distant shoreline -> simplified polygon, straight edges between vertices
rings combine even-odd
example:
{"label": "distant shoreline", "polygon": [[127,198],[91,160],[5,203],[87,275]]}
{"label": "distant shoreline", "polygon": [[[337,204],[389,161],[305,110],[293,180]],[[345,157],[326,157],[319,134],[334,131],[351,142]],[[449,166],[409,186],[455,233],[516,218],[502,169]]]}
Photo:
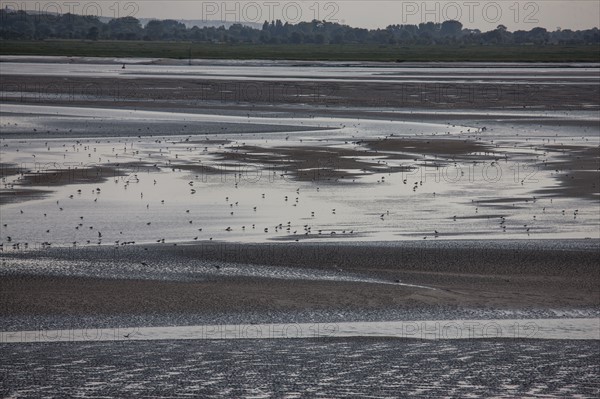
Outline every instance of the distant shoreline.
{"label": "distant shoreline", "polygon": [[341,45],[327,44],[322,45],[314,44],[297,45],[281,44],[212,44],[188,42],[148,41],[126,41],[122,40],[108,41],[69,40],[1,40],[0,55],[74,56],[79,57],[158,58],[189,60],[200,59],[271,60],[320,61],[372,61],[396,63],[417,62],[554,62],[562,63],[579,62],[600,62],[600,52],[597,45],[549,45],[545,46],[509,45],[497,46],[475,45],[448,46],[444,45],[418,46],[352,44]]}

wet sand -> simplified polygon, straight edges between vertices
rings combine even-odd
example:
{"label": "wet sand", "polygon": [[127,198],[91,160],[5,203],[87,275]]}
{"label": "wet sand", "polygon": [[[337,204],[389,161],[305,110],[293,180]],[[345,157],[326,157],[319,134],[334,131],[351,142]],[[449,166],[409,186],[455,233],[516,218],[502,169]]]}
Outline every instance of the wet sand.
{"label": "wet sand", "polygon": [[22,202],[30,200],[36,200],[41,199],[52,193],[49,191],[42,190],[20,189],[9,189],[11,190],[0,189],[0,205],[11,204]]}
{"label": "wet sand", "polygon": [[565,241],[560,247],[551,241],[503,242],[438,241],[434,243],[357,244],[264,244],[248,245],[221,243],[82,248],[48,248],[35,251],[9,251],[4,254],[1,281],[3,330],[13,330],[49,328],[48,321],[56,328],[114,327],[120,325],[148,325],[191,324],[210,321],[247,322],[321,322],[351,320],[415,319],[449,317],[544,317],[578,313],[597,316],[600,302],[597,292],[600,276],[597,266],[599,257],[597,240]]}
{"label": "wet sand", "polygon": [[478,65],[471,65],[464,70],[440,71],[446,77],[442,79],[429,71],[416,80],[410,76],[419,72],[418,66],[411,72],[404,71],[398,74],[391,69],[368,76],[361,75],[345,77],[342,71],[331,80],[306,71],[302,76],[286,75],[279,80],[277,76],[260,79],[255,76],[245,76],[243,71],[237,76],[225,75],[219,79],[211,78],[209,68],[186,75],[185,70],[171,73],[167,70],[145,77],[149,73],[111,70],[112,78],[97,78],[94,74],[63,76],[57,85],[57,76],[19,75],[18,70],[2,77],[3,101],[31,103],[45,103],[66,104],[70,102],[88,106],[126,104],[135,107],[153,107],[187,109],[223,104],[258,107],[265,105],[287,104],[291,105],[306,104],[323,107],[343,106],[406,109],[415,108],[450,109],[542,109],[565,110],[587,107],[597,108],[597,100],[600,90],[592,71],[579,72],[575,67],[569,73],[572,78],[580,74],[593,84],[583,84],[577,79],[545,78],[533,75],[519,81],[519,72],[506,75],[503,70],[477,72],[478,78],[473,79],[467,69]]}
{"label": "wet sand", "polygon": [[37,395],[94,397],[131,396],[171,397],[200,396],[208,398],[235,397],[346,397],[351,398],[417,396],[544,397],[596,397],[599,393],[596,381],[600,360],[597,341],[491,340],[465,341],[423,341],[388,339],[322,339],[316,340],[167,341],[100,343],[0,344],[0,355],[5,361],[0,366],[0,393],[8,397],[33,397]]}
{"label": "wet sand", "polygon": [[579,147],[571,148],[563,146],[549,146],[545,149],[552,152],[556,152],[561,154],[557,161],[545,164],[544,167],[554,169],[557,173],[561,182],[560,186],[554,189],[539,190],[538,192],[542,194],[558,195],[563,196],[574,196],[599,201],[600,183],[600,147],[591,148]]}

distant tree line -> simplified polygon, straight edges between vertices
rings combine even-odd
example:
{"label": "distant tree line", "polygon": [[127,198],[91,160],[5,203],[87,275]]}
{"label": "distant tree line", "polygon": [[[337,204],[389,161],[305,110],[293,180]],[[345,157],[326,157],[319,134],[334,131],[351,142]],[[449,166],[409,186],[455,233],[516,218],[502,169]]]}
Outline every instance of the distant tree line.
{"label": "distant tree line", "polygon": [[235,24],[229,27],[197,27],[187,28],[183,23],[173,20],[151,20],[144,27],[135,17],[125,17],[102,22],[98,17],[69,14],[58,15],[44,14],[33,14],[22,11],[0,10],[0,39],[27,40],[62,39],[108,40],[188,41],[222,43],[301,44],[376,44],[411,45],[454,44],[458,45],[475,44],[491,45],[504,44],[530,44],[541,45],[554,44],[567,45],[600,44],[600,32],[598,28],[576,31],[567,29],[550,32],[543,28],[537,27],[528,31],[520,30],[511,33],[502,24],[492,31],[482,32],[476,29],[465,29],[459,21],[446,21],[442,23],[427,22],[416,25],[391,25],[383,29],[366,29],[317,20],[295,24],[284,23],[280,20],[265,22],[260,30],[240,24]]}

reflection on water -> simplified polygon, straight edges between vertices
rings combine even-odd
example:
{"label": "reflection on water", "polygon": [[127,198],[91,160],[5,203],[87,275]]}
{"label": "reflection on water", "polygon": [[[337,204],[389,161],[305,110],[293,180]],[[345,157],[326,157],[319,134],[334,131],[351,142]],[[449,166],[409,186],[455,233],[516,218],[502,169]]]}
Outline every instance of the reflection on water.
{"label": "reflection on water", "polygon": [[453,68],[451,63],[433,67],[420,64],[399,67],[393,64],[377,64],[321,62],[308,63],[279,61],[271,62],[265,61],[255,62],[245,60],[241,66],[239,62],[230,61],[212,62],[208,65],[197,59],[192,66],[186,61],[179,65],[157,65],[155,60],[129,59],[121,61],[129,65],[125,69],[121,69],[121,62],[109,59],[104,65],[96,60],[92,63],[35,63],[11,62],[17,60],[26,61],[26,57],[9,57],[3,56],[3,75],[20,75],[71,76],[86,77],[159,78],[176,79],[184,77],[188,79],[208,79],[235,81],[246,81],[259,79],[263,81],[300,81],[341,82],[351,79],[355,82],[450,83],[527,84],[559,84],[564,83],[584,85],[600,85],[599,70],[596,64],[574,64],[570,66],[546,64],[517,64],[513,66],[501,67],[497,64],[487,65],[463,63]]}
{"label": "reflection on water", "polygon": [[[528,129],[489,121],[487,126],[339,118],[276,118],[102,109],[3,105],[2,126],[33,136],[47,127],[72,138],[3,139],[2,162],[24,172],[3,177],[4,196],[24,187],[52,191],[50,195],[39,199],[2,205],[2,240],[6,247],[16,243],[67,245],[84,245],[218,240],[252,242],[275,240],[380,240],[458,238],[597,237],[597,201],[552,193],[562,184],[558,178],[576,166],[566,163],[564,149],[598,146],[597,131],[565,127],[561,136],[553,132],[554,118]],[[229,123],[238,127],[238,132],[193,135],[205,123]],[[119,132],[120,137],[111,137],[110,124],[128,126],[130,133]],[[589,113],[560,115],[573,121],[590,120]],[[99,133],[97,138],[77,138],[77,133]],[[263,126],[276,126],[268,133],[260,133]],[[597,196],[598,186],[587,188]]]}
{"label": "reflection on water", "polygon": [[460,320],[400,321],[368,322],[314,323],[214,325],[193,326],[141,327],[102,329],[79,329],[0,332],[0,343],[49,342],[75,342],[149,340],[221,340],[246,339],[316,339],[342,337],[387,337],[426,340],[494,339],[548,339],[571,340],[598,340],[600,336],[600,318],[579,318],[577,319],[534,319]]}

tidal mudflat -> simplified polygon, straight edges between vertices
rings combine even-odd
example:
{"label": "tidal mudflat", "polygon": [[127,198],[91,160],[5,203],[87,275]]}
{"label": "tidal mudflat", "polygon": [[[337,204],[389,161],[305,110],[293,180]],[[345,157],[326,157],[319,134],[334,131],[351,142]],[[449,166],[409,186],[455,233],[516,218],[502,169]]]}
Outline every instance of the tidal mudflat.
{"label": "tidal mudflat", "polygon": [[[1,156],[1,215],[0,318],[2,391],[4,396],[68,395],[91,396],[106,395],[305,396],[397,396],[399,391],[418,395],[590,396],[599,394],[590,376],[597,374],[599,309],[600,125],[597,100],[600,90],[597,65],[454,64],[420,65],[202,61],[191,65],[153,60],[114,60],[2,57]],[[295,339],[201,340],[189,335],[193,328],[283,326],[292,333],[313,323],[353,334],[303,335]],[[477,339],[466,335],[456,341],[456,324],[467,321],[501,326],[528,325],[525,334],[492,328]],[[432,331],[417,322],[437,322],[449,327],[430,340]],[[124,374],[111,386],[100,371],[115,368]],[[98,328],[113,331],[116,343],[93,338]],[[156,341],[134,342],[139,331],[154,335]],[[235,363],[240,364],[236,377],[220,372]],[[58,331],[79,331],[65,339],[53,340]],[[397,335],[399,323],[405,323],[413,334]],[[64,364],[79,365],[77,373],[65,374]]]}

